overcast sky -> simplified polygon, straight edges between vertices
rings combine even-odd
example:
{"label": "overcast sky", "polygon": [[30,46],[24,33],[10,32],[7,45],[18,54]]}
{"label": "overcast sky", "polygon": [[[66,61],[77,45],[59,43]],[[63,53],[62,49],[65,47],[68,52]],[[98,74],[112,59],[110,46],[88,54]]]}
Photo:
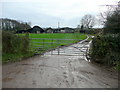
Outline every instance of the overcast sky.
{"label": "overcast sky", "polygon": [[0,8],[2,4],[2,16],[3,18],[7,18],[24,21],[25,22],[31,22],[32,24],[32,26],[37,25],[44,28],[45,27],[57,27],[58,22],[60,22],[60,27],[77,27],[77,26],[80,22],[81,17],[82,17],[86,14],[91,14],[96,16],[98,15],[100,11],[104,10],[104,6],[100,6],[100,5],[113,4],[117,3],[120,0],[4,0],[0,1]]}

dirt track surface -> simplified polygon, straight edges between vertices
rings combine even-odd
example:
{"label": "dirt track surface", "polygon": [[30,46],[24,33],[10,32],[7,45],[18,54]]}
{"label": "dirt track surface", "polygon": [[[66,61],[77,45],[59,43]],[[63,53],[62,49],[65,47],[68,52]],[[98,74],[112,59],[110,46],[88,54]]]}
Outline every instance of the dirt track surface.
{"label": "dirt track surface", "polygon": [[60,55],[57,55],[57,51],[57,49],[52,52],[54,54],[56,54],[56,55],[51,55],[51,52],[48,52],[43,55],[34,56],[34,57],[18,62],[10,64],[7,64],[3,65],[3,88],[117,88],[118,86],[118,77],[116,72],[112,72],[102,68],[87,61],[86,60],[84,56],[82,56],[85,50],[87,49],[83,48],[81,50],[77,50],[79,49],[74,47],[82,47],[84,46],[89,47],[89,43],[85,42],[82,43],[80,43],[72,45],[68,47],[61,48],[60,53]]}

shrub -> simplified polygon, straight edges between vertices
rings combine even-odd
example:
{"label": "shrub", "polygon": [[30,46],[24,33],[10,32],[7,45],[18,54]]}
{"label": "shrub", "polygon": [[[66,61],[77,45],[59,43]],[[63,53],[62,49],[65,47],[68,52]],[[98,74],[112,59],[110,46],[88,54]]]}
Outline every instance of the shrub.
{"label": "shrub", "polygon": [[29,38],[25,36],[18,36],[11,33],[12,32],[3,31],[2,34],[2,42],[3,48],[2,46],[3,50],[3,53],[18,53],[18,52],[22,53],[26,53],[29,49]]}
{"label": "shrub", "polygon": [[14,57],[12,56],[16,57],[16,55],[25,56],[28,54],[29,54],[30,50],[29,49],[30,44],[29,46],[29,38],[26,36],[19,36],[7,31],[3,31],[2,34],[2,50],[3,60],[6,56],[7,58],[5,59],[10,59],[10,57],[8,57],[8,55]]}
{"label": "shrub", "polygon": [[120,51],[119,52],[120,44],[120,35],[116,34],[118,35],[114,35],[110,34],[112,35],[98,36],[93,39],[92,47],[91,56],[92,59],[90,59],[96,62],[103,63],[101,64],[106,64],[110,66],[113,66],[118,64],[119,61],[120,63],[120,55],[119,57]]}

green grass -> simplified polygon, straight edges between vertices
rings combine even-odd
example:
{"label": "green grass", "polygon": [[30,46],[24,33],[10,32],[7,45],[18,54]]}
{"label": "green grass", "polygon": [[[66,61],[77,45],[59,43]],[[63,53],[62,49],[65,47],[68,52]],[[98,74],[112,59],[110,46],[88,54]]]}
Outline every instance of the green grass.
{"label": "green grass", "polygon": [[2,57],[2,63],[6,63],[11,62],[19,61],[25,58],[27,58],[33,56],[33,53],[28,53],[24,54],[18,53],[10,54],[12,53],[5,53],[7,54],[3,54]]}
{"label": "green grass", "polygon": [[[85,34],[75,33],[60,33],[48,34],[44,33],[46,34],[29,34],[29,38],[46,38],[44,39],[35,39],[31,40],[31,47],[33,51],[38,51],[36,52],[43,53],[45,51],[53,49],[59,46],[69,45],[70,44],[75,43],[86,38],[87,36]],[[78,40],[61,40],[57,41],[59,40],[53,40],[56,39],[80,39]],[[47,39],[52,39],[50,40],[45,40]]]}
{"label": "green grass", "polygon": [[86,35],[77,33],[57,33],[51,34],[45,33],[43,34],[29,34],[30,38],[46,38],[59,39],[83,39],[87,36]]}
{"label": "green grass", "polygon": [[[26,53],[18,53],[20,52],[12,53],[6,53],[2,54],[2,63],[6,63],[11,62],[19,61],[25,58],[33,56],[35,52],[41,54],[49,50],[51,50],[58,47],[59,46],[69,45],[70,44],[75,43],[86,38],[87,36],[83,34],[75,33],[72,34],[68,33],[70,34],[66,33],[62,33],[48,34],[44,33],[46,34],[29,34],[30,43],[30,52]],[[60,40],[58,44],[58,41],[56,40],[52,40],[53,39],[80,39],[78,40],[70,40],[72,41],[66,40]],[[43,40],[39,40],[38,38],[41,38],[52,39],[50,40],[44,40],[44,46],[43,44]],[[28,35],[28,34],[16,34],[20,36]],[[37,38],[37,39],[30,40],[32,39],[30,38]],[[38,43],[32,43],[34,42],[40,42]]]}

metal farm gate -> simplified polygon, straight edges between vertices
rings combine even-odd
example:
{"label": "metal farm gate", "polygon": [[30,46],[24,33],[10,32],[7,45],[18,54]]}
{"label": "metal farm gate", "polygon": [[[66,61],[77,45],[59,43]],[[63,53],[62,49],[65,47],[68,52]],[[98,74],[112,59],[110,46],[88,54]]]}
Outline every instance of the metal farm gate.
{"label": "metal farm gate", "polygon": [[[89,46],[89,41],[87,41],[88,38],[84,40],[81,41],[80,39],[56,39],[40,38],[31,38],[31,43],[32,49],[35,53],[36,54],[43,54],[43,52],[46,52],[46,53],[44,54],[51,55],[59,55],[74,56],[84,56],[88,55],[87,52],[88,54]],[[71,44],[71,42],[74,42],[74,44]],[[47,52],[46,51],[49,51]]]}

